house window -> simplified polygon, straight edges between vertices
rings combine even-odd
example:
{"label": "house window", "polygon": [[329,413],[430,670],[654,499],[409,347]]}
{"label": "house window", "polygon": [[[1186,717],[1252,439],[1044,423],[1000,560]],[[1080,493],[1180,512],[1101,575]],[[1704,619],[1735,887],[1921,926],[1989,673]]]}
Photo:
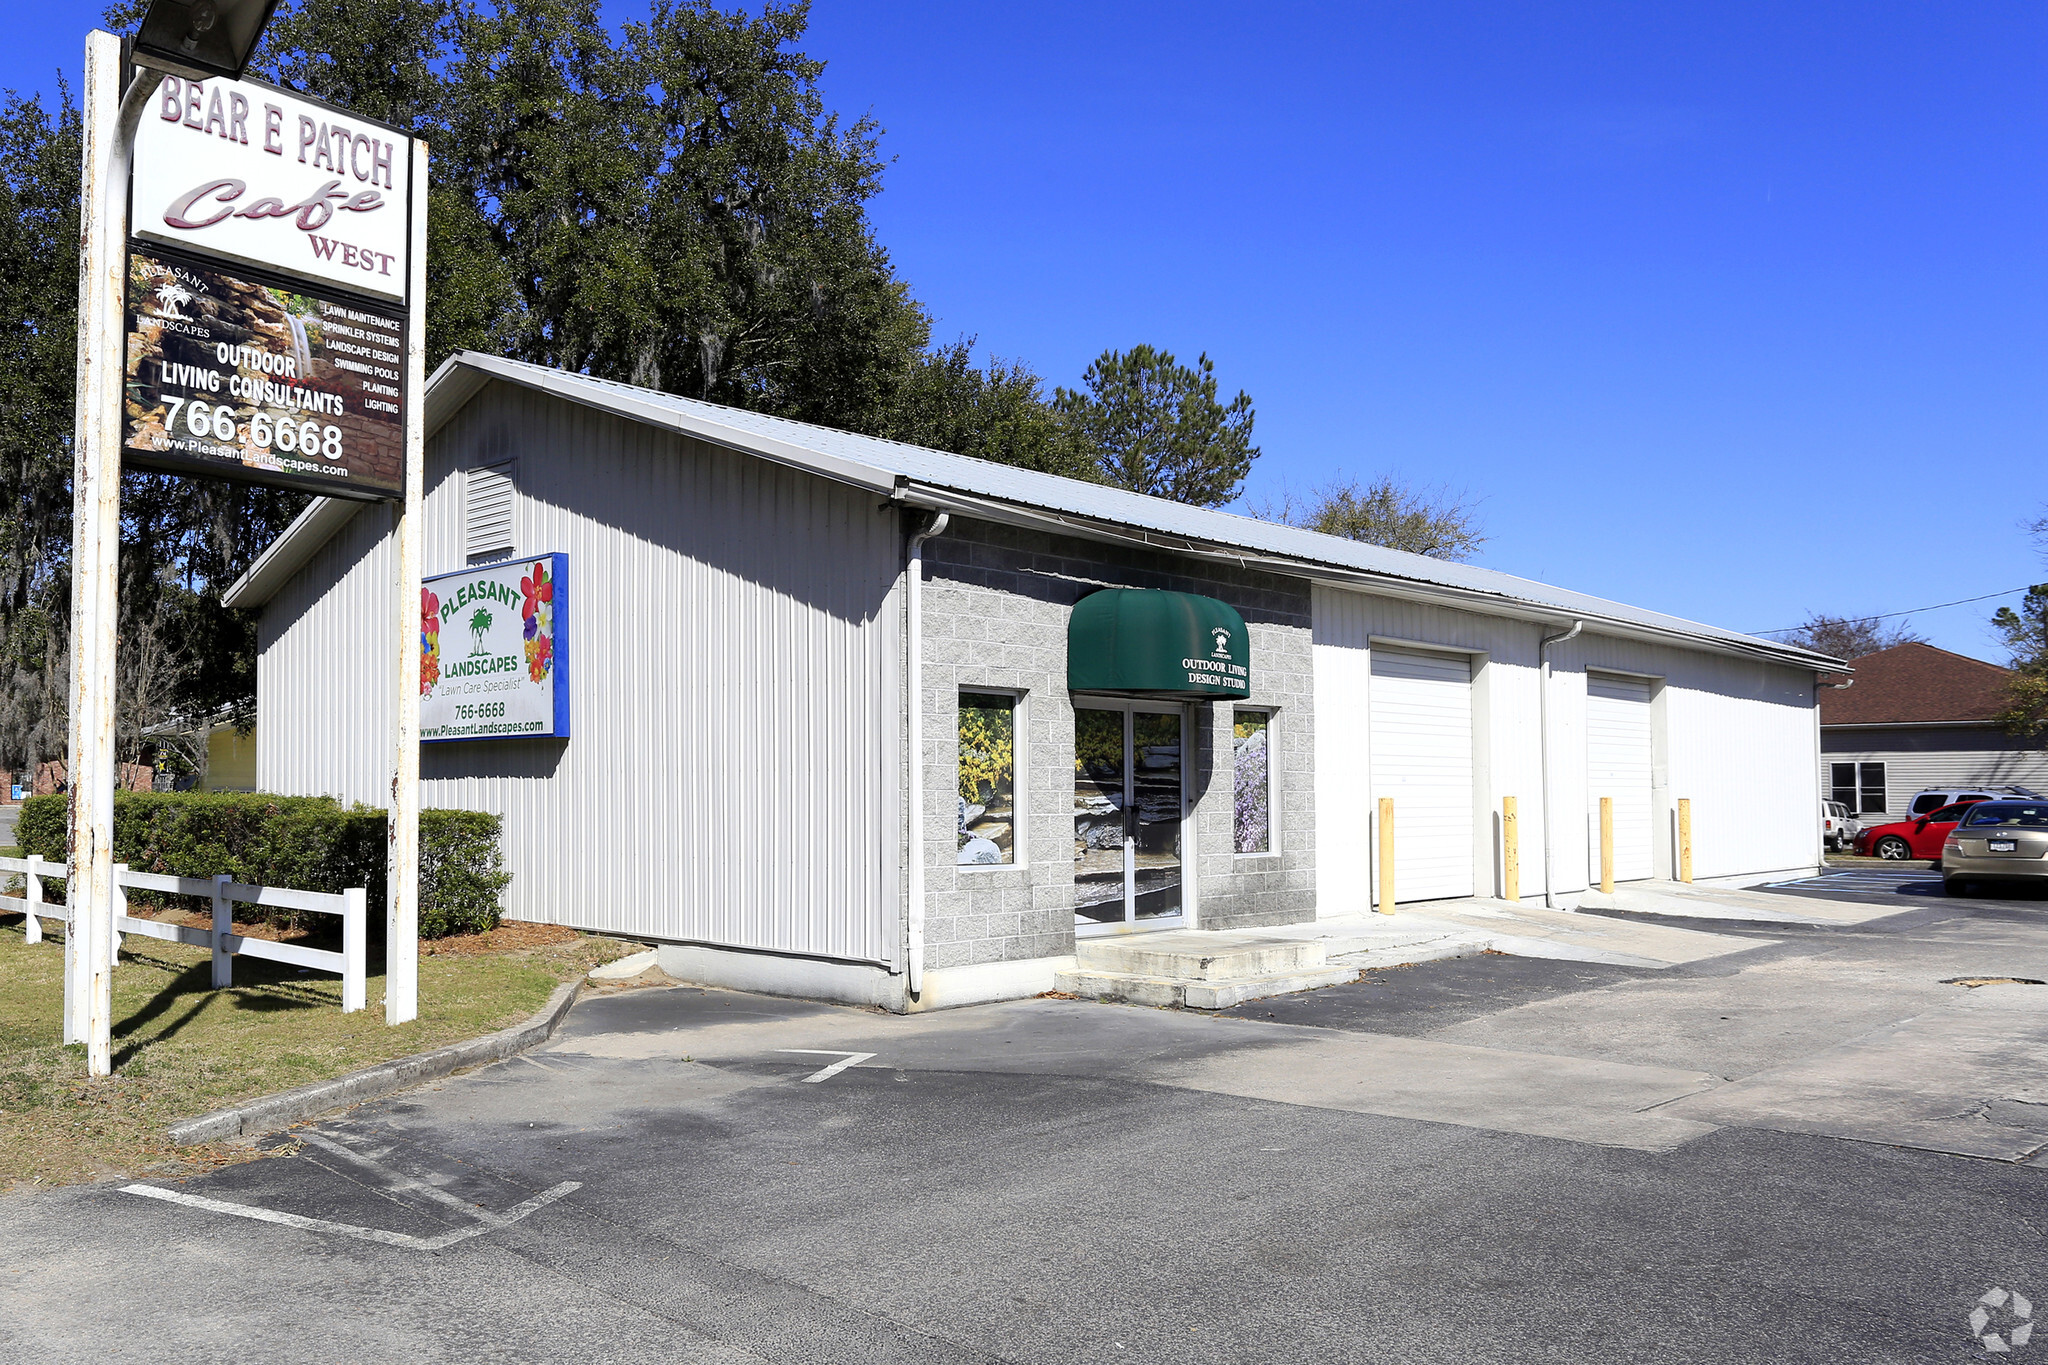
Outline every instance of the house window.
{"label": "house window", "polygon": [[471,469],[465,471],[463,540],[466,564],[478,564],[509,557],[515,550],[514,526],[515,472],[513,461]]}
{"label": "house window", "polygon": [[1240,709],[1235,712],[1233,730],[1234,816],[1234,851],[1239,854],[1270,854],[1273,850],[1273,811],[1270,750],[1271,712],[1262,710]]}
{"label": "house window", "polygon": [[1831,799],[1842,803],[1850,810],[1862,814],[1880,814],[1887,811],[1886,766],[1883,762],[1831,763]]}
{"label": "house window", "polygon": [[1010,694],[962,690],[958,702],[957,862],[964,866],[1010,865],[1017,862],[1017,775],[1018,769],[1017,696]]}

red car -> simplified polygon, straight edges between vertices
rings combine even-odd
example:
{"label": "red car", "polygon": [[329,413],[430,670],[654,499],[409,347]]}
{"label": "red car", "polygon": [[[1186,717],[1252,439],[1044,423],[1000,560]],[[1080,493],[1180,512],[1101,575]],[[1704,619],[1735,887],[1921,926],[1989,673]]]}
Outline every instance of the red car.
{"label": "red car", "polygon": [[1935,809],[1917,818],[1866,828],[1856,839],[1855,850],[1857,854],[1888,860],[1925,859],[1939,861],[1946,836],[1955,829],[1963,814],[1974,802],[1960,802]]}

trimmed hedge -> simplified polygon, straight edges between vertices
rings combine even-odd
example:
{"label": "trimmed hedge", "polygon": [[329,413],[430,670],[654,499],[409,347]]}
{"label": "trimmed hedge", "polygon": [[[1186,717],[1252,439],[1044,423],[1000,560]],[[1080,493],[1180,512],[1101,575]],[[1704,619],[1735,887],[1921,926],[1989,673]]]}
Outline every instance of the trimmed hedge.
{"label": "trimmed hedge", "polygon": [[[331,798],[238,793],[115,793],[114,858],[137,871],[201,878],[227,873],[238,882],[324,892],[366,887],[373,933],[381,926],[386,886],[386,812],[369,806],[344,807]],[[500,818],[483,812],[426,809],[420,819],[420,934],[427,938],[487,931],[500,923],[500,896],[511,879],[502,866]],[[22,804],[15,839],[23,852],[62,861],[69,831],[66,795],[33,796]]]}

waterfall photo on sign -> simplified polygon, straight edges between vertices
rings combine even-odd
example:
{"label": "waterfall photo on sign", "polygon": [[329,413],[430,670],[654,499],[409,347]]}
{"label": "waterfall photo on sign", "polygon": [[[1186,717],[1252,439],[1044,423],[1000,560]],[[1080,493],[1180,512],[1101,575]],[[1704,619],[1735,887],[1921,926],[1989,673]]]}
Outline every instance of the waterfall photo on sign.
{"label": "waterfall photo on sign", "polygon": [[124,392],[123,458],[128,465],[306,488],[326,494],[361,498],[390,498],[402,493],[404,320],[394,314],[252,281],[164,253],[136,251],[130,253]]}

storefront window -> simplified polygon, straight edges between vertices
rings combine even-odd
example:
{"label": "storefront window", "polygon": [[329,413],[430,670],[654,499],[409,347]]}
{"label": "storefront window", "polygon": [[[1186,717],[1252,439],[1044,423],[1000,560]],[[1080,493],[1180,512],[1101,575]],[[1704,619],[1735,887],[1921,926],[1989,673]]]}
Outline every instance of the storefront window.
{"label": "storefront window", "polygon": [[1257,710],[1237,710],[1234,719],[1234,851],[1239,854],[1263,854],[1272,852],[1272,815],[1269,741],[1271,713]]}
{"label": "storefront window", "polygon": [[1009,695],[962,691],[958,700],[958,783],[957,862],[962,865],[1004,865],[1016,862],[1015,818],[1016,734],[1015,726],[1017,698]]}

